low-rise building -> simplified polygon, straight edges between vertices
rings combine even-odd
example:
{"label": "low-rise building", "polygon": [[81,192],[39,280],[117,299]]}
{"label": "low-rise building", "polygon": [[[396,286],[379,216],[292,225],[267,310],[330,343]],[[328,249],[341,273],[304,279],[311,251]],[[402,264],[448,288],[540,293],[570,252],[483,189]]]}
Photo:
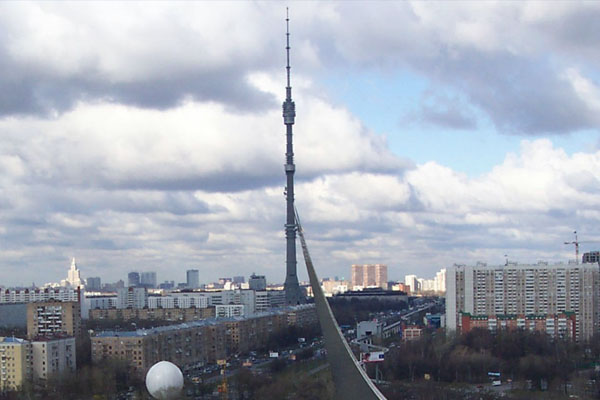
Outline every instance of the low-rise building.
{"label": "low-rise building", "polygon": [[461,332],[466,333],[475,328],[480,328],[489,330],[494,333],[503,330],[515,330],[520,329],[529,331],[542,332],[553,338],[564,338],[572,340],[576,338],[576,315],[572,312],[564,312],[557,314],[552,314],[538,315],[534,314],[526,315],[472,315],[468,313],[461,313]]}
{"label": "low-rise building", "polygon": [[415,326],[406,326],[402,331],[402,335],[403,341],[411,341],[420,339],[422,335],[423,329],[419,327]]}

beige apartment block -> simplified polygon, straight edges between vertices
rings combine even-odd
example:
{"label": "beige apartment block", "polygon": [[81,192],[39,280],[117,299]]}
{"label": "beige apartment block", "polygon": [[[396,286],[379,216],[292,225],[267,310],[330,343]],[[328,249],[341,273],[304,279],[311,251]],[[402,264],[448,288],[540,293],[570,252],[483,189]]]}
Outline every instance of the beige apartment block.
{"label": "beige apartment block", "polygon": [[600,325],[600,272],[597,264],[550,264],[542,262],[536,264],[521,264],[511,263],[501,266],[488,266],[482,263],[475,266],[454,266],[447,271],[446,286],[446,304],[447,326],[449,330],[460,331],[461,313],[467,313],[473,316],[512,315],[553,315],[568,312],[574,313],[576,321],[575,336],[576,340],[585,340],[598,333]]}
{"label": "beige apartment block", "polygon": [[0,392],[9,391],[17,391],[26,382],[30,380],[31,376],[31,344],[27,340],[11,337],[0,337]]}
{"label": "beige apartment block", "polygon": [[364,288],[369,287],[378,287],[387,290],[388,275],[387,272],[387,265],[379,264],[370,264],[358,265],[356,264],[351,266],[351,287],[353,291],[356,287],[360,287]]}
{"label": "beige apartment block", "polygon": [[80,303],[71,301],[67,302],[52,301],[46,302],[35,302],[27,304],[27,334],[28,338],[67,336],[74,336],[79,337],[81,334],[81,312]]}
{"label": "beige apartment block", "polygon": [[142,377],[152,365],[161,360],[171,361],[183,369],[213,363],[231,354],[252,350],[266,344],[271,335],[289,326],[306,326],[317,322],[315,305],[299,305],[255,316],[204,320],[169,326],[125,332],[115,332],[111,331],[101,332],[92,338],[92,362],[97,363],[115,359],[127,361],[133,373]]}

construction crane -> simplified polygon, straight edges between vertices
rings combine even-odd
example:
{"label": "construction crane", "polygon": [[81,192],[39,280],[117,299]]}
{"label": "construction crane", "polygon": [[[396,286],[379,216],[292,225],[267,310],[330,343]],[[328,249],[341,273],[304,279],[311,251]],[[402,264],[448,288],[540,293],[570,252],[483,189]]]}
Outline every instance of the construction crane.
{"label": "construction crane", "polygon": [[576,264],[579,264],[579,245],[582,243],[599,243],[596,241],[580,241],[578,240],[577,231],[574,231],[575,239],[574,241],[568,242],[564,242],[565,245],[575,244],[575,250]]}
{"label": "construction crane", "polygon": [[575,241],[569,242],[565,241],[564,244],[568,245],[573,244],[575,245],[575,254],[576,264],[579,264],[579,243],[577,235],[577,231],[574,231],[575,239]]}

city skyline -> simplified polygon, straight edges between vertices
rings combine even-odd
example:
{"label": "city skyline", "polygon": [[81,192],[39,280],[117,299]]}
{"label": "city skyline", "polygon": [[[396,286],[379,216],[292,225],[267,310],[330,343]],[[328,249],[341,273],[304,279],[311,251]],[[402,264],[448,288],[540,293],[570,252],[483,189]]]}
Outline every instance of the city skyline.
{"label": "city skyline", "polygon": [[[600,15],[597,3],[437,3],[342,2],[336,3],[294,3],[290,10],[293,28],[294,99],[299,109],[294,129],[295,199],[320,276],[345,276],[351,264],[386,263],[392,281],[414,272],[427,277],[455,263],[503,264],[506,257],[520,262],[563,261],[574,258],[574,247],[565,245],[576,229],[582,242],[580,253],[600,249],[600,143],[598,138],[600,97],[595,22]],[[262,274],[275,283],[285,281],[284,137],[280,123],[285,81],[285,5],[238,3],[132,3],[116,4],[6,3],[0,5],[0,53],[4,62],[0,85],[0,268],[5,286],[62,280],[69,259],[76,256],[85,277],[101,277],[105,283],[127,278],[123,271],[156,271],[159,277],[185,277],[185,270],[198,268],[201,279],[214,282],[219,276]],[[298,269],[298,279],[306,281],[306,271]]]}

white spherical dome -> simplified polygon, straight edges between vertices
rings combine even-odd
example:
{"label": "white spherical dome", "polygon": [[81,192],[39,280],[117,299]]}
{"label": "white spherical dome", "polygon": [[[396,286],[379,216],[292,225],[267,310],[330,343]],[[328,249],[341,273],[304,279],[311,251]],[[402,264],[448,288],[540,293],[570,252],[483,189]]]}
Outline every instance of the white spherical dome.
{"label": "white spherical dome", "polygon": [[174,399],[178,397],[183,387],[183,375],[180,369],[173,363],[166,361],[160,361],[152,366],[149,370],[146,376],[146,386],[149,392],[154,399],[165,400]]}

